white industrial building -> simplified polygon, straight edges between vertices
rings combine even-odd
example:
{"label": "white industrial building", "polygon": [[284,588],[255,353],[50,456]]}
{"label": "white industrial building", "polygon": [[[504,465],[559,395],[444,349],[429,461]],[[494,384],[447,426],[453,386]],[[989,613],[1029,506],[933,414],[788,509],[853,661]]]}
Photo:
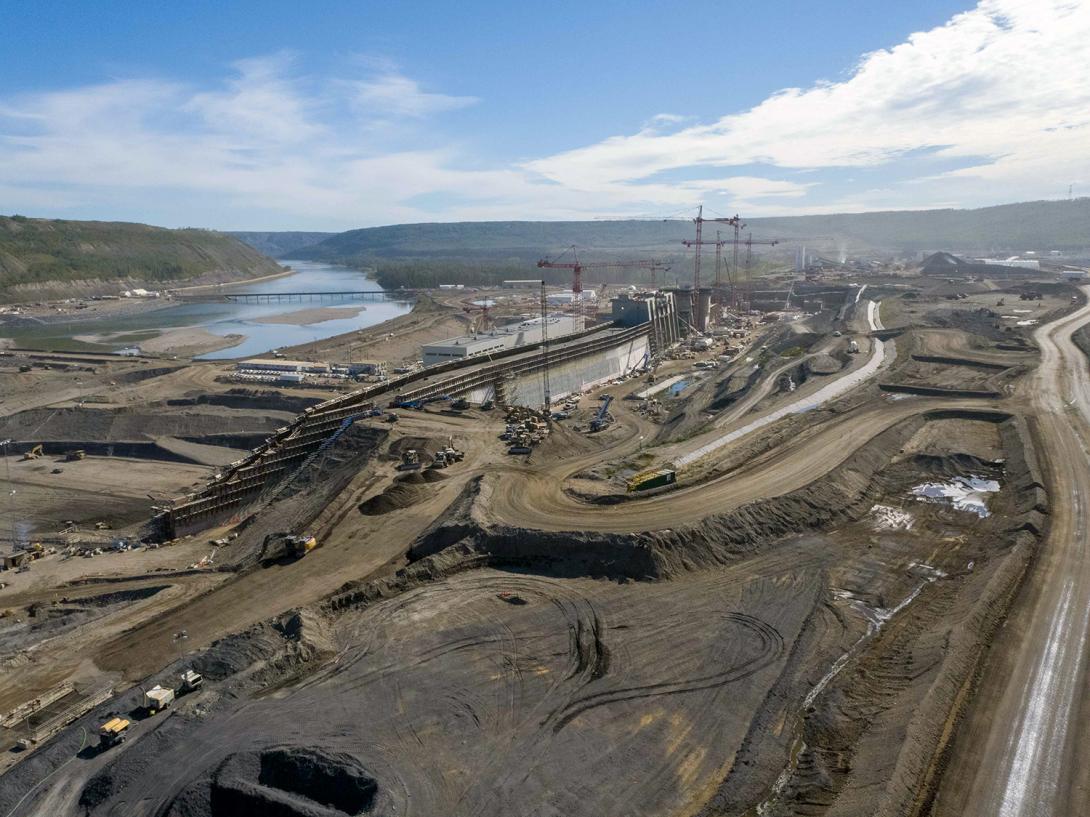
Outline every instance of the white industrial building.
{"label": "white industrial building", "polygon": [[547,302],[550,306],[576,303],[583,302],[585,303],[597,301],[597,293],[592,290],[585,290],[577,294],[571,290],[566,290],[553,293],[548,293],[546,297]]}
{"label": "white industrial building", "polygon": [[[471,357],[485,356],[509,349],[542,342],[542,318],[531,318],[517,323],[507,325],[485,332],[450,339],[421,346],[421,357],[425,367]],[[547,330],[549,341],[582,331],[584,327],[583,317],[550,313],[547,317]]]}
{"label": "white industrial building", "polygon": [[1003,259],[987,258],[973,259],[978,263],[994,266],[1001,266],[1035,270],[1040,270],[1040,261],[1036,259],[1027,259],[1016,257],[1010,257]]}
{"label": "white industrial building", "polygon": [[317,374],[327,374],[330,370],[329,364],[306,361],[283,359],[252,358],[240,361],[236,365],[236,369],[275,372],[297,372]]}

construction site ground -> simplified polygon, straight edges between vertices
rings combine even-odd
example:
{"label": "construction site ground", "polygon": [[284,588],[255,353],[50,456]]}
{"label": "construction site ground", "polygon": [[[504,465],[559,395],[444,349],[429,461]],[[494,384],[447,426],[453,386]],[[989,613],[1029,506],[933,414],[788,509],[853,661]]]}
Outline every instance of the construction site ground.
{"label": "construction site ground", "polygon": [[[1077,772],[1012,793],[1017,743],[1002,750],[994,706],[1009,724],[1022,724],[1017,683],[1034,686],[1034,655],[1019,634],[1049,643],[1049,602],[1076,605],[1084,587],[1048,577],[1073,568],[1054,527],[1084,539],[1080,507],[1057,521],[1057,502],[1090,478],[1060,467],[1059,452],[1071,449],[1062,386],[1086,360],[1065,337],[1090,316],[1082,292],[1054,285],[1030,302],[1007,283],[959,289],[940,281],[873,281],[842,323],[825,314],[754,325],[724,361],[721,348],[658,365],[655,381],[681,376],[684,388],[659,392],[657,406],[632,396],[653,386],[642,374],[595,388],[527,455],[507,454],[502,410],[400,410],[397,424],[365,418],[302,471],[254,501],[261,512],[161,547],[66,557],[65,547],[137,535],[154,497],[188,491],[321,394],[291,389],[242,391],[217,379],[224,364],[154,363],[109,360],[82,374],[0,368],[8,396],[0,408],[0,438],[156,443],[173,461],[94,456],[77,462],[8,459],[20,514],[61,546],[22,572],[0,572],[0,714],[68,683],[84,698],[108,687],[118,694],[27,752],[13,750],[30,722],[0,730],[0,814],[652,814],[869,815],[999,813],[1013,798],[1055,797],[1080,814]],[[166,713],[139,721],[125,745],[101,752],[89,746],[104,715],[135,709],[141,685],[166,682],[193,665],[207,683]],[[466,318],[451,304],[420,308],[367,341],[394,354]],[[320,546],[300,559],[273,557],[266,537],[279,530],[313,533]],[[406,450],[433,453],[451,442],[466,458],[444,469],[401,469]],[[626,490],[629,477],[659,466],[677,469],[677,484],[643,497]],[[964,486],[985,485],[964,507],[920,494],[924,486]],[[344,337],[298,353],[333,355],[361,348],[360,338]],[[606,430],[587,431],[604,395],[614,397]],[[1070,759],[1073,742],[1048,749]],[[75,518],[76,532],[48,527]]]}

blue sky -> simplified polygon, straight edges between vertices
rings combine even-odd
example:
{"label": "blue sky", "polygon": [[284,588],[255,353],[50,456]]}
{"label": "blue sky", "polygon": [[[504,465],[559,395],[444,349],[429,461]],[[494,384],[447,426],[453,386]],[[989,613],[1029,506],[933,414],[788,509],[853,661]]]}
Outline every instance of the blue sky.
{"label": "blue sky", "polygon": [[0,212],[240,229],[337,229],[412,221],[583,218],[671,214],[704,202],[715,211],[756,215],[982,205],[1031,198],[1055,198],[1084,183],[1090,142],[1090,13],[1079,0],[988,0],[969,2],[589,3],[192,2],[171,4],[47,2],[5,5],[5,46],[0,59]]}

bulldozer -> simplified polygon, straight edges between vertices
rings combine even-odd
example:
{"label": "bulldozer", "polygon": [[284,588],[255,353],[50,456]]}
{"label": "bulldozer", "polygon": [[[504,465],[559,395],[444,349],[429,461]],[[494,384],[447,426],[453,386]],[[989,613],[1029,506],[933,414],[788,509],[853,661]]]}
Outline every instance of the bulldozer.
{"label": "bulldozer", "polygon": [[308,533],[300,534],[294,534],[283,532],[268,534],[263,544],[262,559],[267,562],[280,560],[301,559],[317,547],[316,537]]}
{"label": "bulldozer", "polygon": [[419,454],[415,449],[408,449],[401,454],[401,461],[397,468],[400,470],[410,470],[419,469],[421,465]]}
{"label": "bulldozer", "polygon": [[71,462],[85,459],[86,453],[84,449],[79,449],[66,452],[65,457],[65,462]]}
{"label": "bulldozer", "polygon": [[30,450],[23,453],[22,460],[34,460],[43,456],[43,446],[40,444],[35,446]]}

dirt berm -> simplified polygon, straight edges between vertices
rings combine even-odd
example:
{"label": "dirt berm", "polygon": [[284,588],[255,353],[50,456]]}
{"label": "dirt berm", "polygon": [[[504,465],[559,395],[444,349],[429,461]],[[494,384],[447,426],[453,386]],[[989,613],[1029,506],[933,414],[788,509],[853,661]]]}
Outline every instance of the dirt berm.
{"label": "dirt berm", "polygon": [[[459,555],[443,554],[442,562],[462,558],[468,566],[523,567],[563,575],[584,575],[622,579],[662,579],[684,571],[725,564],[752,553],[778,538],[855,519],[864,514],[887,487],[883,473],[891,458],[928,420],[950,418],[950,411],[937,411],[907,419],[883,432],[818,481],[785,495],[743,505],[726,513],[707,516],[700,523],[684,529],[622,534],[577,531],[553,533],[485,523],[480,509],[487,506],[491,483],[483,477],[471,482],[456,501],[410,548],[409,559],[417,560],[449,550]],[[957,412],[953,415],[995,421],[1010,418],[1006,412]]]}

